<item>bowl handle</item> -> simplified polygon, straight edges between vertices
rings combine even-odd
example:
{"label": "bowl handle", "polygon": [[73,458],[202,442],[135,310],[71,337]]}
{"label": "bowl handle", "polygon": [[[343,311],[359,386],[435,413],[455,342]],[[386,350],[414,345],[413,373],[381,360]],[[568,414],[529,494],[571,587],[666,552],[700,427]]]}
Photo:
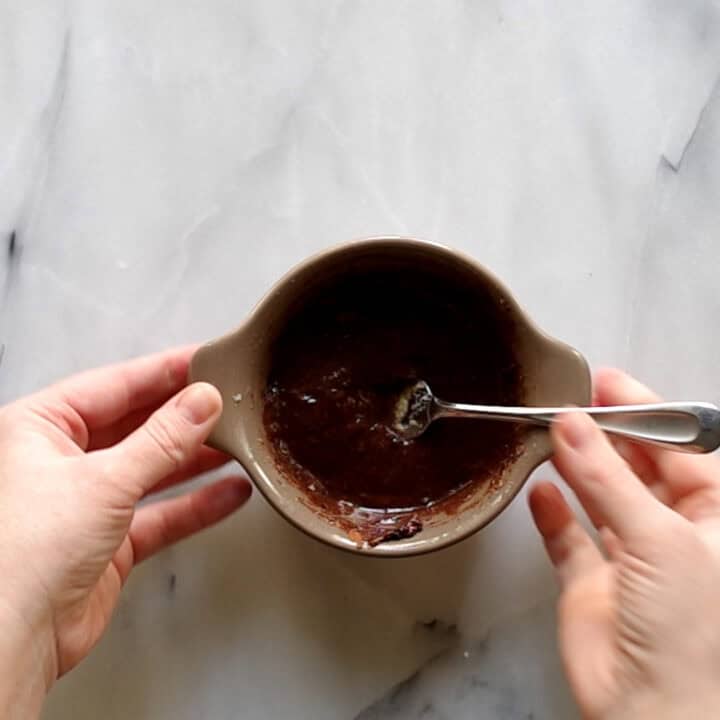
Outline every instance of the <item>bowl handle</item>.
{"label": "bowl handle", "polygon": [[192,357],[189,368],[188,377],[189,382],[203,381],[214,385],[220,392],[223,402],[223,410],[206,443],[211,446],[235,457],[244,465],[246,461],[244,444],[241,440],[245,417],[250,410],[248,401],[249,391],[246,377],[247,345],[244,341],[244,334],[242,328],[232,333],[207,343],[199,348]]}

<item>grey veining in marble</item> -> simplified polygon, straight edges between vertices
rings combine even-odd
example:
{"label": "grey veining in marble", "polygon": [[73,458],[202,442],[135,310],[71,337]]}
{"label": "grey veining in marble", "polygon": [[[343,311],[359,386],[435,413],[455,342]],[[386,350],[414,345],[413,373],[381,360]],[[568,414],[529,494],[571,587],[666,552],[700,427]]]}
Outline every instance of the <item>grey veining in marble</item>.
{"label": "grey veining in marble", "polygon": [[[720,8],[711,0],[550,1],[378,0],[291,3],[287,0],[0,0],[0,402],[73,371],[181,342],[206,340],[235,325],[275,279],[309,253],[355,236],[408,233],[465,249],[500,275],[543,327],[585,351],[591,363],[627,365],[669,396],[717,400],[718,260]],[[47,720],[239,718],[350,719],[424,717],[575,718],[554,649],[553,579],[521,497],[481,535],[435,556],[389,563],[350,557],[319,546],[283,523],[257,497],[234,519],[155,558],[134,575],[109,632],[91,658],[55,688],[46,712]],[[431,620],[458,628],[450,634],[424,627]]]}
{"label": "grey veining in marble", "polygon": [[[482,639],[469,641],[458,638],[451,648],[393,689],[388,695],[359,714],[355,720],[474,720],[478,718],[496,718],[500,720],[551,720],[576,717],[577,713],[562,680],[562,671],[554,651],[553,606],[543,605],[511,618],[490,631]],[[437,631],[448,632],[447,628],[440,626]]]}

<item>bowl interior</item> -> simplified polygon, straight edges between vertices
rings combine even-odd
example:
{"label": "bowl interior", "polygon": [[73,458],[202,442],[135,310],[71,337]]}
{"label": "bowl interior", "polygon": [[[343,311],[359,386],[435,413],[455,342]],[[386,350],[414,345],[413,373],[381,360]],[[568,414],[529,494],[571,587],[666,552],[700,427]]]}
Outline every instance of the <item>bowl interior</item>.
{"label": "bowl interior", "polygon": [[579,404],[589,402],[590,386],[589,373],[584,359],[573,349],[544,335],[533,326],[506,289],[492,275],[469,259],[443,247],[415,240],[391,238],[367,240],[342,246],[310,259],[286,275],[265,297],[242,327],[200,349],[192,360],[190,379],[210,381],[220,389],[225,404],[222,415],[209,443],[237,457],[270,503],[290,521],[310,535],[341,548],[378,556],[400,556],[431,551],[460,540],[488,523],[506,506],[522,486],[532,470],[550,455],[549,437],[544,429],[528,429],[523,435],[523,449],[495,482],[479,486],[448,513],[439,508],[424,525],[423,530],[412,538],[383,543],[375,547],[359,546],[339,527],[308,503],[303,493],[277,469],[263,423],[263,398],[274,342],[291,313],[310,295],[349,271],[398,268],[407,273],[424,266],[460,282],[484,283],[509,309],[508,316],[515,326],[516,354],[523,376],[523,397],[526,405]]}

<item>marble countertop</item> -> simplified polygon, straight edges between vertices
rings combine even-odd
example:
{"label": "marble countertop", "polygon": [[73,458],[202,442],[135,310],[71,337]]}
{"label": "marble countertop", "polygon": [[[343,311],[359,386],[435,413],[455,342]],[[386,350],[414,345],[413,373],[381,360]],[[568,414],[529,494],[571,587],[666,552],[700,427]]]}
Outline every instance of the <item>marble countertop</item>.
{"label": "marble countertop", "polygon": [[[542,327],[582,349],[592,364],[622,364],[672,398],[720,399],[717,379],[720,240],[720,5],[706,0],[531,2],[515,0],[339,1],[293,3],[288,0],[0,0],[0,400],[10,399],[72,371],[182,342],[208,340],[238,323],[272,281],[307,254],[349,238],[382,234],[414,235],[463,249],[500,275]],[[553,612],[554,582],[522,497],[480,535],[436,555],[393,562],[352,557],[317,544],[282,522],[257,495],[236,518],[157,557],[135,572],[107,636],[89,659],[55,688],[45,714],[47,720],[143,719],[344,720],[438,719],[563,720],[577,717],[556,655]]]}

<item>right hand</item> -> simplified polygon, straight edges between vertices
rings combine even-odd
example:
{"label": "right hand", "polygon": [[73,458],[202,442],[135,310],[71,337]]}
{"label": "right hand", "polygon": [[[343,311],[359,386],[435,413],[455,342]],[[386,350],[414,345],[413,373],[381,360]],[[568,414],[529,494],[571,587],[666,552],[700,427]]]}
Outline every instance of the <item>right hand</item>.
{"label": "right hand", "polygon": [[[565,415],[553,428],[554,463],[600,533],[607,558],[589,537],[556,487],[550,483],[539,483],[530,494],[531,510],[557,574],[561,590],[558,612],[560,650],[571,686],[584,718],[595,720],[610,718],[706,719],[720,716],[720,464],[714,456],[693,456],[631,444],[622,440],[609,440],[588,415]],[[658,396],[620,371],[601,371],[596,379],[596,400],[600,406],[657,402]]]}

